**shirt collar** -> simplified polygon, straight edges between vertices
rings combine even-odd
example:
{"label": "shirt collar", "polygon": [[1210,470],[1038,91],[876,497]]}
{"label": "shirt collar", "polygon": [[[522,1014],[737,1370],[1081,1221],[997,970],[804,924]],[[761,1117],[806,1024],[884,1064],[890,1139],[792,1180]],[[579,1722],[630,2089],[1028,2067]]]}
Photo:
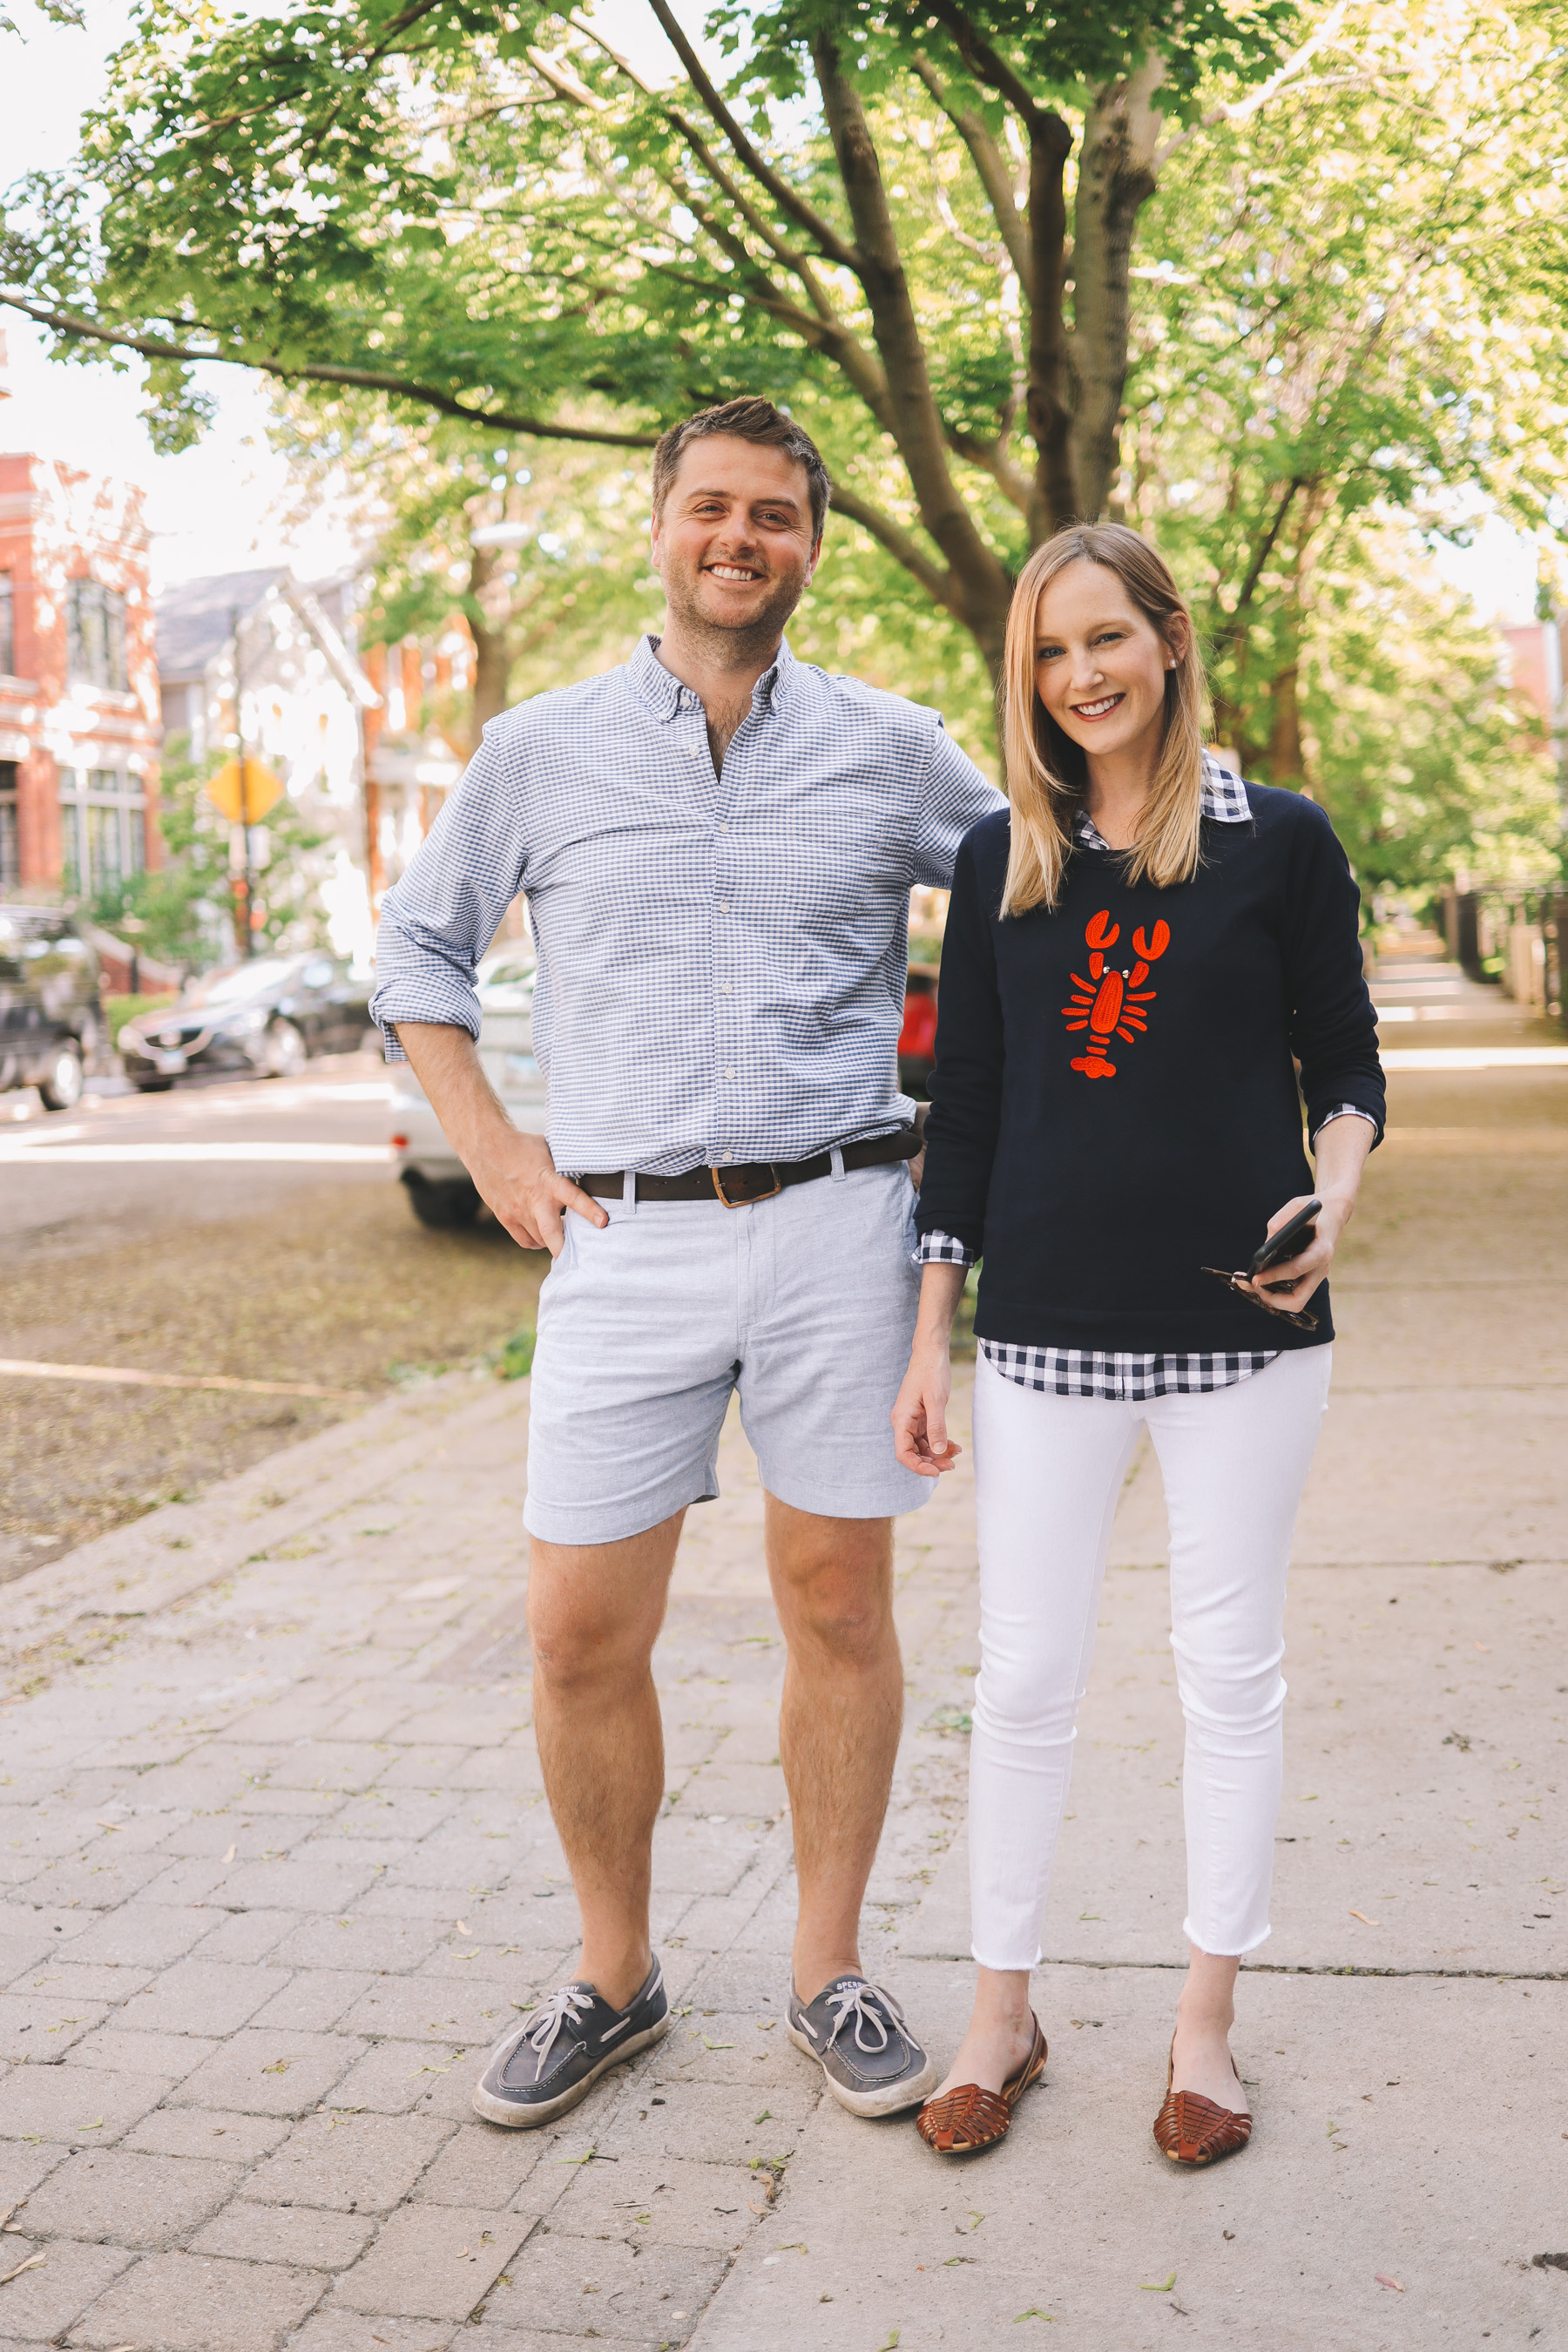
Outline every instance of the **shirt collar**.
{"label": "shirt collar", "polygon": [[[1243,778],[1220,764],[1210,753],[1203,752],[1200,815],[1219,823],[1249,823],[1251,814]],[[1081,804],[1073,814],[1076,838],[1086,847],[1108,852],[1109,846]]]}
{"label": "shirt collar", "polygon": [[[680,709],[694,706],[699,698],[658,660],[658,638],[651,634],[641,636],[626,669],[633,690],[656,719],[668,722]],[[787,696],[793,674],[799,667],[786,641],[783,640],[775,662],[761,676],[753,691],[753,708],[762,698],[762,707],[772,708]]]}

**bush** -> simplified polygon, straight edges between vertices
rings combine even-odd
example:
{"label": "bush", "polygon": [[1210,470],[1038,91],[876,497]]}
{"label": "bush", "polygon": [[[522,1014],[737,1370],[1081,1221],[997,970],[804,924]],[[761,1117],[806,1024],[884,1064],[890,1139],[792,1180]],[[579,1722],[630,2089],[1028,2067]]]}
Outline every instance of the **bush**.
{"label": "bush", "polygon": [[122,1028],[139,1014],[173,1004],[177,1000],[171,992],[157,994],[122,994],[106,995],[101,999],[104,1016],[109,1027],[111,1043],[117,1047]]}

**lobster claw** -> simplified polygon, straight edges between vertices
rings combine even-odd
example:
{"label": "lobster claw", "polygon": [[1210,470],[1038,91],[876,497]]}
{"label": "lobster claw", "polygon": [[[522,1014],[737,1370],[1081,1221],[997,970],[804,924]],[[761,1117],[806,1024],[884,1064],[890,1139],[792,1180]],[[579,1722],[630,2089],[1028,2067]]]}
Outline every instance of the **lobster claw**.
{"label": "lobster claw", "polygon": [[1147,961],[1152,961],[1163,955],[1169,944],[1171,934],[1168,925],[1162,919],[1157,919],[1153,927],[1152,936],[1146,937],[1142,927],[1138,927],[1133,935],[1133,943],[1138,955]]}
{"label": "lobster claw", "polygon": [[[1104,950],[1113,945],[1120,935],[1120,927],[1110,923],[1109,910],[1100,910],[1091,919],[1086,929],[1086,942],[1092,950]],[[1164,926],[1157,926],[1157,929],[1163,929]]]}

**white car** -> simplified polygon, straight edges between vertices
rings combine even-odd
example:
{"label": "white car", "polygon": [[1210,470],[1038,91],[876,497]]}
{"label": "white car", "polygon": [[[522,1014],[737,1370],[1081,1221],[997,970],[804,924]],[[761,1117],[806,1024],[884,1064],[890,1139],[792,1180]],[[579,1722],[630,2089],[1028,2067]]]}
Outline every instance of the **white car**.
{"label": "white car", "polygon": [[[542,1134],[547,1127],[547,1087],[532,1051],[531,1016],[536,968],[531,953],[501,953],[480,967],[476,984],[482,1015],[479,1048],[481,1066],[516,1128]],[[481,1205],[480,1197],[449,1141],[409,1065],[395,1064],[391,1141],[398,1171],[416,1216],[426,1226],[449,1229],[473,1223]]]}

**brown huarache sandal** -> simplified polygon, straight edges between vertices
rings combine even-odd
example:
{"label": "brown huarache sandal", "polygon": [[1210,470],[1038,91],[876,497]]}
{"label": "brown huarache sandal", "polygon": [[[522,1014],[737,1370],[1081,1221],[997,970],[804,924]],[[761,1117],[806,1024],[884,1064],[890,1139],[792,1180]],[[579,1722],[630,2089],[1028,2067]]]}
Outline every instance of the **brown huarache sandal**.
{"label": "brown huarache sandal", "polygon": [[916,2118],[916,2128],[931,2151],[945,2156],[968,2155],[991,2147],[1006,2136],[1013,2112],[1024,2092],[1041,2077],[1048,2054],[1047,2044],[1037,2019],[1031,2014],[1034,2039],[1026,2060],[1005,2083],[999,2095],[974,2084],[964,2084],[924,2103]]}
{"label": "brown huarache sandal", "polygon": [[[1248,2144],[1252,2126],[1251,2114],[1234,2112],[1192,2092],[1174,2093],[1170,2087],[1173,2077],[1173,2041],[1168,2063],[1166,2097],[1152,2129],[1158,2147],[1172,2161],[1194,2168],[1205,2167],[1237,2153]],[[1232,2058],[1233,2074],[1241,2081]]]}

